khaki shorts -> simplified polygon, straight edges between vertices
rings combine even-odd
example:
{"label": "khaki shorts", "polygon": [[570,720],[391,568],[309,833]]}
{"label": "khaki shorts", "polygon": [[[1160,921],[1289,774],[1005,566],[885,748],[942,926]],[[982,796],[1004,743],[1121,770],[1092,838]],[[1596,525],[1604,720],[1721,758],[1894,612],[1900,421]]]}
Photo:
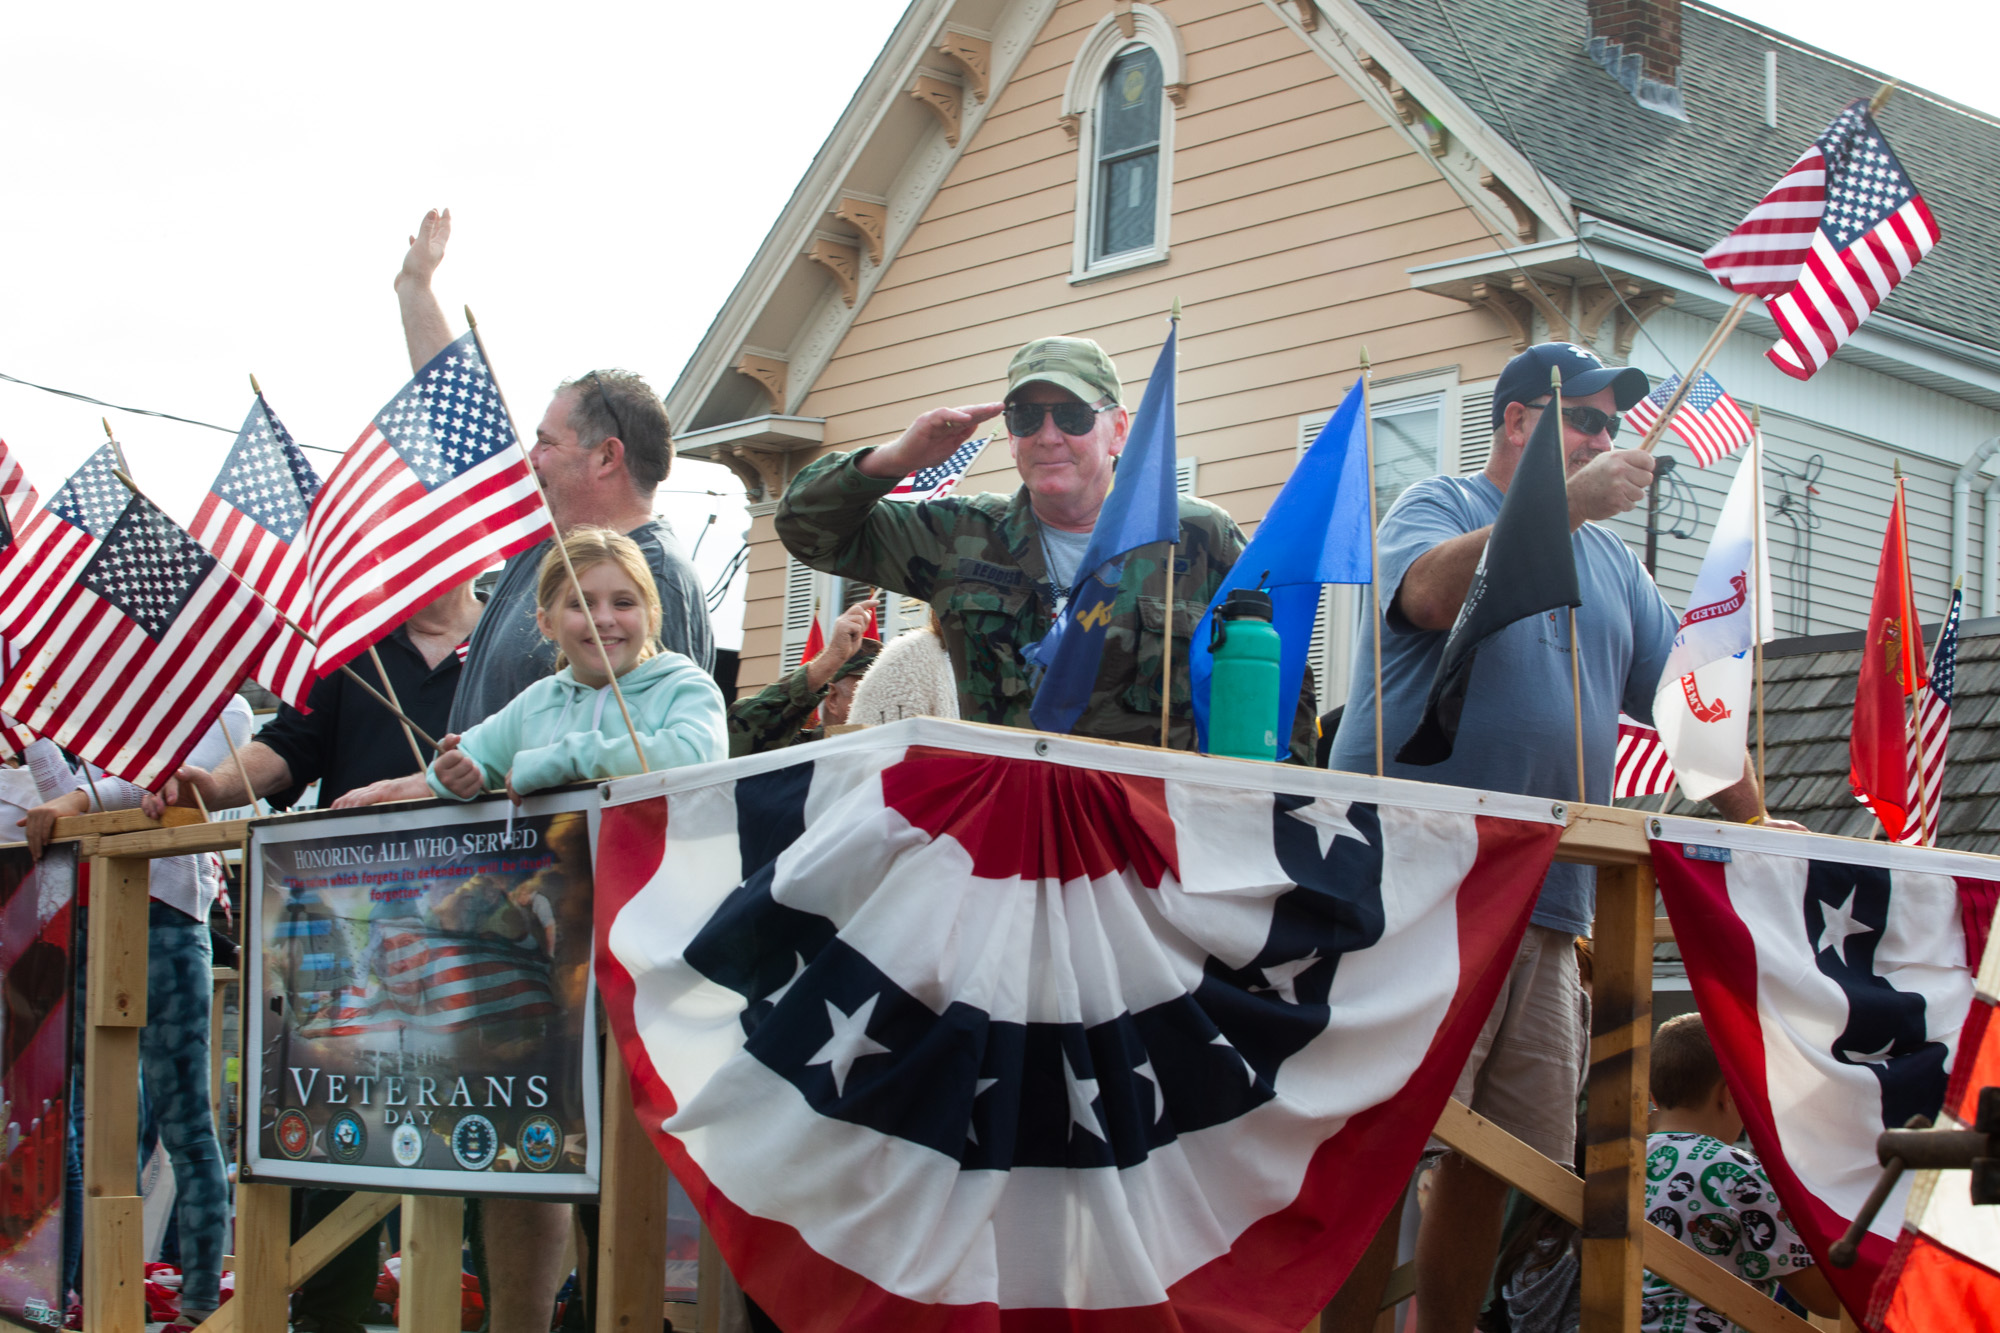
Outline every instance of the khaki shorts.
{"label": "khaki shorts", "polygon": [[[1573,933],[1531,924],[1452,1095],[1553,1161],[1566,1165],[1574,1161],[1577,1104],[1587,1066],[1589,1039],[1589,1000],[1580,986]],[[1433,1138],[1425,1155],[1429,1159],[1446,1151],[1445,1145]]]}

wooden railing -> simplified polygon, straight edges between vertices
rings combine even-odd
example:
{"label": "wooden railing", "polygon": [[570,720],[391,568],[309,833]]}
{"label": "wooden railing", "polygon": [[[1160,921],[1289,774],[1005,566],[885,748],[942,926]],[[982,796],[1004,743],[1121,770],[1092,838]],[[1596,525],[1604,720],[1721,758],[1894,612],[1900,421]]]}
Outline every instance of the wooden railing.
{"label": "wooden railing", "polygon": [[[1643,813],[1606,807],[1572,806],[1557,858],[1598,867],[1592,1037],[1584,1179],[1453,1101],[1435,1129],[1444,1143],[1581,1227],[1583,1333],[1630,1333],[1638,1329],[1641,1273],[1647,1267],[1753,1333],[1809,1333],[1810,1327],[1720,1266],[1644,1221],[1655,894]],[[138,1031],[146,1023],[147,862],[154,857],[240,849],[247,835],[246,821],[202,822],[193,812],[172,810],[162,825],[131,811],[62,820],[55,837],[75,841],[91,865],[84,1098],[84,1311],[88,1333],[144,1333],[141,1200],[136,1188]],[[459,1327],[461,1199],[359,1192],[297,1242],[289,1241],[289,1189],[244,1178],[237,1189],[236,1295],[204,1325],[202,1333],[284,1333],[289,1293],[399,1205],[403,1211],[400,1327],[434,1333]],[[599,1333],[658,1327],[665,1260],[667,1171],[634,1115],[626,1072],[613,1044],[606,1056],[599,1242],[593,1265]],[[715,1252],[705,1239],[701,1304],[692,1323],[704,1333],[717,1328]],[[245,1134],[255,1131],[245,1093]]]}

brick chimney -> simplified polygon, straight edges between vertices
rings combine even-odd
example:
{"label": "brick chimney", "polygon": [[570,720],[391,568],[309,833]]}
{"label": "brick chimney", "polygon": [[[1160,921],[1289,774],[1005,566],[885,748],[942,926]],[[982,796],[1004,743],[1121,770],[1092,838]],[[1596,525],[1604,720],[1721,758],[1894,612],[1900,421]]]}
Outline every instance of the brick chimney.
{"label": "brick chimney", "polygon": [[1680,88],[1682,14],[1680,0],[1585,0],[1587,51],[1603,67],[1645,108],[1680,119],[1686,119]]}

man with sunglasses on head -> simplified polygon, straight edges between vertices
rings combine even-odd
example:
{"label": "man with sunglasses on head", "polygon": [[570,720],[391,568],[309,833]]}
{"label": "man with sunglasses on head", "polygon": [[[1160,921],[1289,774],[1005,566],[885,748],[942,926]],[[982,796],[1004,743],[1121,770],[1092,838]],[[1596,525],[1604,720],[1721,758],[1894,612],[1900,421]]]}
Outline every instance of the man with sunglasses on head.
{"label": "man with sunglasses on head", "polygon": [[[1569,343],[1543,343],[1511,359],[1495,387],[1489,462],[1478,475],[1431,477],[1407,488],[1380,523],[1378,576],[1385,599],[1382,621],[1358,634],[1344,721],[1360,723],[1374,716],[1373,632],[1382,632],[1383,723],[1391,776],[1557,799],[1574,799],[1578,791],[1568,616],[1564,610],[1518,621],[1485,640],[1450,759],[1431,767],[1396,763],[1393,756],[1418,723],[1441,656],[1529,437],[1552,402],[1551,371],[1561,374],[1568,519],[1582,599],[1577,618],[1587,793],[1592,802],[1609,803],[1619,711],[1647,722],[1678,623],[1634,553],[1601,522],[1639,506],[1654,478],[1654,458],[1619,444],[1621,414],[1648,394],[1648,379],[1637,367],[1607,367],[1590,351]],[[1556,1162],[1573,1159],[1576,1103],[1589,1040],[1588,1006],[1577,971],[1575,939],[1590,933],[1594,909],[1594,870],[1558,862],[1549,870],[1515,963],[1453,1095]],[[1507,1185],[1454,1153],[1439,1161],[1418,1241],[1418,1327],[1421,1333],[1470,1329],[1485,1297],[1500,1238]],[[1332,1308],[1329,1329],[1373,1328],[1381,1282],[1393,1263],[1400,1205]],[[1372,774],[1375,762],[1373,725],[1341,726],[1328,767]],[[1750,819],[1760,808],[1753,781],[1746,780],[1710,798],[1726,818]]]}
{"label": "man with sunglasses on head", "polygon": [[[774,520],[779,537],[802,564],[928,601],[936,612],[958,686],[961,718],[1032,729],[1029,711],[1041,674],[1025,653],[1047,635],[1085,569],[1081,565],[1131,425],[1117,371],[1103,348],[1089,338],[1049,337],[1026,344],[1011,360],[1005,402],[928,410],[891,444],[820,458],[803,470],[787,489]],[[1074,729],[1077,735],[1147,744],[1159,742],[1162,640],[1169,624],[1174,635],[1170,744],[1193,749],[1194,731],[1186,670],[1189,635],[1245,542],[1228,513],[1203,500],[1181,497],[1171,620],[1164,605],[1166,574],[1160,546],[1143,547],[1126,559],[1092,696]],[[1013,494],[958,495],[924,502],[883,501],[902,477],[945,461],[985,423],[1001,415],[1022,486]],[[1303,704],[1293,748],[1303,763],[1312,748],[1312,709]]]}
{"label": "man with sunglasses on head", "polygon": [[[641,377],[624,370],[593,371],[559,385],[535,431],[530,456],[559,533],[594,525],[625,533],[638,543],[654,576],[663,608],[660,643],[711,670],[714,653],[703,588],[669,523],[653,514],[654,494],[672,466],[673,450],[664,405]],[[449,730],[455,736],[496,712],[529,685],[554,671],[555,648],[536,628],[536,574],[553,538],[507,560],[471,638],[450,715]],[[492,1333],[544,1333],[564,1271],[560,1265],[571,1222],[570,1205],[522,1199],[487,1198],[481,1211]],[[395,282],[411,366],[419,371],[454,338],[430,283],[450,239],[450,211],[432,210],[419,225]],[[432,795],[419,772],[352,791],[333,803],[342,808]]]}

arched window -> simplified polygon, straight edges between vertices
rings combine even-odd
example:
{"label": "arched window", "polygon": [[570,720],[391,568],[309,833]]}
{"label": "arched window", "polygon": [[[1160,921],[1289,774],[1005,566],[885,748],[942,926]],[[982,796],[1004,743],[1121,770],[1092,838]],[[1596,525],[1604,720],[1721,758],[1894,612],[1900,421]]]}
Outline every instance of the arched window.
{"label": "arched window", "polygon": [[1086,38],[1072,67],[1064,99],[1064,124],[1077,135],[1078,187],[1072,281],[1081,281],[1161,261],[1168,257],[1173,119],[1183,93],[1182,57],[1176,32],[1154,7],[1135,3],[1127,14],[1107,15]]}

